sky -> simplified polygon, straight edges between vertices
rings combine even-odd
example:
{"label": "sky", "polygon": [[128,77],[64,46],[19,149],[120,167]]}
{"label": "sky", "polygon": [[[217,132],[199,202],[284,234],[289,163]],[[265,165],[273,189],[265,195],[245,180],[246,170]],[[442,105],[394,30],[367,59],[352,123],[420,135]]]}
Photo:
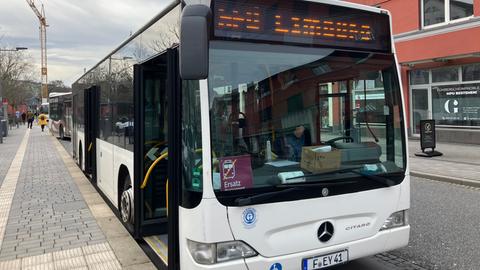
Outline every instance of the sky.
{"label": "sky", "polygon": [[[62,80],[66,85],[70,85],[83,74],[84,68],[88,70],[135,32],[161,11],[172,0],[34,0],[39,10],[43,2],[48,25],[47,31],[48,81]],[[0,47],[14,48],[19,47],[28,47],[28,52],[34,61],[36,76],[40,82],[40,54],[39,23],[38,19],[25,0],[0,0]]]}

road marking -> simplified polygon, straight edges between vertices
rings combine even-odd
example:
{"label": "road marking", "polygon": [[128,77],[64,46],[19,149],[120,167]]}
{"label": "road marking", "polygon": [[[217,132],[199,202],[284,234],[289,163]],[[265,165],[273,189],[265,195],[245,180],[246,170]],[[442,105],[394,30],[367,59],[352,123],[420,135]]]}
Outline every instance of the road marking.
{"label": "road marking", "polygon": [[18,149],[14,158],[11,164],[3,182],[0,188],[0,246],[2,245],[11,206],[15,192],[23,161],[27,146],[30,133],[30,129],[27,130]]}

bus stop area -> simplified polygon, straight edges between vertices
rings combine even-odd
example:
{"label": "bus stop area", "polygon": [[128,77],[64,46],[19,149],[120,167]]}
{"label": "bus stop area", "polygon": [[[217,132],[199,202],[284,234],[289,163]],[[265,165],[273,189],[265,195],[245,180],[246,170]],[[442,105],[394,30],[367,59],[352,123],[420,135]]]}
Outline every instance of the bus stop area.
{"label": "bus stop area", "polygon": [[13,129],[0,147],[0,269],[10,270],[19,269],[156,269],[137,243],[119,221],[109,207],[74,162],[71,156],[56,138],[36,127],[30,129],[23,128]]}

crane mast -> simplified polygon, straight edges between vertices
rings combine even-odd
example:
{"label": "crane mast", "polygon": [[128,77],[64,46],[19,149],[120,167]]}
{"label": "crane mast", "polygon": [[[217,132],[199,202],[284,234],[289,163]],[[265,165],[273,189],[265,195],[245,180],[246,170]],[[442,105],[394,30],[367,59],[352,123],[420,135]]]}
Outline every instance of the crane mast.
{"label": "crane mast", "polygon": [[37,10],[39,9],[35,6],[34,0],[26,0],[28,4],[38,18],[40,24],[39,28],[40,32],[41,54],[41,92],[42,102],[46,102],[48,95],[48,80],[47,63],[46,34],[46,29],[49,25],[47,24],[43,5],[42,3],[41,11]]}

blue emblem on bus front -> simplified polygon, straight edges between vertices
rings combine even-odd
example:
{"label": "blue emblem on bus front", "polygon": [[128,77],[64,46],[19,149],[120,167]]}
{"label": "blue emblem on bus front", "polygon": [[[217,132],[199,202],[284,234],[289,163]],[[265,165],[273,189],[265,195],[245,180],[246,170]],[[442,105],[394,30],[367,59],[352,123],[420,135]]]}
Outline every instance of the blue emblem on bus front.
{"label": "blue emblem on bus front", "polygon": [[282,270],[282,265],[279,263],[274,263],[270,268],[270,270]]}
{"label": "blue emblem on bus front", "polygon": [[243,211],[243,224],[248,228],[254,227],[255,224],[257,220],[256,210],[253,208],[248,208]]}

